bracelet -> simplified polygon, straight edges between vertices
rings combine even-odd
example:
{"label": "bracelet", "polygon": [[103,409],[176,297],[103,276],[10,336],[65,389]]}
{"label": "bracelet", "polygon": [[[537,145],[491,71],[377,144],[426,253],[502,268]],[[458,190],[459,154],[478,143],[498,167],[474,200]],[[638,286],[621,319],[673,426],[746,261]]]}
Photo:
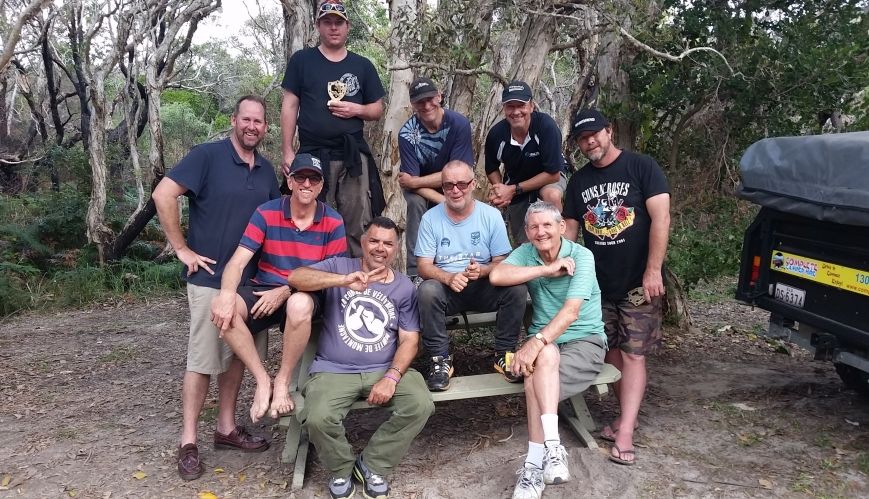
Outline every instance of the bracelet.
{"label": "bracelet", "polygon": [[400,377],[404,375],[403,374],[398,368],[392,366],[388,368],[387,371],[391,370],[395,370],[399,375]]}
{"label": "bracelet", "polygon": [[397,378],[387,373],[388,374],[384,374],[383,378],[392,380],[393,381],[397,384],[401,381]]}

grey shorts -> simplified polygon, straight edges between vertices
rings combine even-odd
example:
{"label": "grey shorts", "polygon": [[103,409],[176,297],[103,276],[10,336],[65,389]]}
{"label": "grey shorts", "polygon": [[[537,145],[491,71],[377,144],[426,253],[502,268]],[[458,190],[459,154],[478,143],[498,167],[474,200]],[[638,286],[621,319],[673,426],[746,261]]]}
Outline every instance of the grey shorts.
{"label": "grey shorts", "polygon": [[[219,338],[219,330],[211,321],[211,302],[219,293],[219,289],[194,285],[187,283],[187,293],[190,312],[190,325],[187,356],[187,371],[210,375],[216,375],[227,371],[234,357],[234,353],[226,343]],[[267,358],[267,334],[254,335],[255,344],[261,359]]]}
{"label": "grey shorts", "polygon": [[582,392],[589,388],[602,369],[606,350],[606,342],[602,335],[595,334],[584,338],[557,345],[560,353],[559,367],[560,389],[560,395],[559,400],[564,400]]}
{"label": "grey shorts", "polygon": [[[507,214],[507,219],[509,226],[511,235],[516,246],[527,241],[524,228],[525,215],[530,204],[530,200],[526,200],[509,205],[506,210]],[[560,190],[563,195],[566,190],[567,183],[567,179],[563,171],[557,182],[543,186],[541,189],[550,189],[554,188]]]}

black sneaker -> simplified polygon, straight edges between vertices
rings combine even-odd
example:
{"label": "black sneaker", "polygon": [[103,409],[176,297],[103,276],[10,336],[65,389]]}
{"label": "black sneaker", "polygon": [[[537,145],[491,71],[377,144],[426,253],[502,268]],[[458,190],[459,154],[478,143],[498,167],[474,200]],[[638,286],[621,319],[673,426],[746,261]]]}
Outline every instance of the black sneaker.
{"label": "black sneaker", "polygon": [[508,353],[512,358],[513,352],[504,352],[506,353],[495,354],[494,367],[499,373],[501,373],[506,380],[511,383],[520,383],[524,381],[523,377],[520,375],[515,375],[509,370],[508,359]]}
{"label": "black sneaker", "polygon": [[353,472],[354,478],[361,484],[364,497],[368,499],[386,499],[389,495],[389,485],[385,478],[381,475],[375,473],[366,466],[360,455],[356,461]]}
{"label": "black sneaker", "polygon": [[432,357],[432,363],[427,380],[427,385],[430,391],[446,391],[450,385],[450,379],[454,372],[452,364],[452,359],[450,355],[438,356]]}
{"label": "black sneaker", "polygon": [[420,284],[422,284],[423,283],[425,279],[417,275],[414,275],[410,276],[411,281],[416,288],[419,288]]}
{"label": "black sneaker", "polygon": [[353,497],[355,493],[355,486],[351,476],[346,477],[332,477],[329,482],[329,488],[331,499],[345,499]]}

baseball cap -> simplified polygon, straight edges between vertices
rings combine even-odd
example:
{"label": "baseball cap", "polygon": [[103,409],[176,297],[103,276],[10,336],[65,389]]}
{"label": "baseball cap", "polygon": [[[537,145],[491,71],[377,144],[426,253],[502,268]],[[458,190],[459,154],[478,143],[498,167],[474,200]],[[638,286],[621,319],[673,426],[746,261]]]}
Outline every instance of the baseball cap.
{"label": "baseball cap", "polygon": [[437,95],[438,89],[434,82],[430,79],[425,77],[418,77],[410,84],[409,91],[410,101],[414,103],[420,100]]}
{"label": "baseball cap", "polygon": [[526,103],[532,100],[533,96],[532,92],[528,84],[522,81],[514,80],[506,85],[502,93],[502,104],[512,101],[518,101]]}
{"label": "baseball cap", "polygon": [[584,132],[597,132],[605,128],[610,124],[606,117],[596,109],[586,109],[580,111],[576,114],[571,127],[570,137],[573,138]]}
{"label": "baseball cap", "polygon": [[319,5],[316,19],[318,20],[329,14],[336,15],[344,19],[349,21],[347,14],[346,9],[342,0],[326,0]]}
{"label": "baseball cap", "polygon": [[291,164],[289,174],[292,175],[295,173],[306,170],[314,172],[322,176],[323,172],[320,159],[311,155],[311,154],[304,153],[302,154],[297,154]]}

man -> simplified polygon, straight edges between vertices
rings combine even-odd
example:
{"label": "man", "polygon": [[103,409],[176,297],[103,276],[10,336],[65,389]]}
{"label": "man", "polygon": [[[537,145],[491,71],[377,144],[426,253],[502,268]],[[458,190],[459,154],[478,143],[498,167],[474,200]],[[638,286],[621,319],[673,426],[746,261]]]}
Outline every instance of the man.
{"label": "man", "polygon": [[549,203],[539,201],[530,205],[525,218],[525,231],[529,241],[512,252],[507,259],[493,270],[490,277],[492,283],[500,286],[527,283],[533,304],[533,313],[528,339],[514,356],[510,371],[524,376],[529,440],[528,453],[513,494],[513,499],[539,499],[546,484],[559,484],[570,480],[566,451],[559,441],[557,402],[585,391],[596,377],[603,365],[606,342],[601,314],[600,290],[595,276],[593,256],[589,250],[564,237],[566,225],[559,210]]}
{"label": "man", "polygon": [[585,245],[594,254],[597,277],[601,288],[603,314],[609,345],[606,361],[621,369],[622,377],[616,387],[620,408],[620,417],[603,429],[602,438],[613,441],[610,457],[613,462],[629,465],[635,462],[633,435],[647,380],[645,356],[658,348],[662,340],[662,300],[665,292],[662,271],[668,240],[670,220],[669,210],[670,198],[667,180],[658,164],[650,157],[619,149],[612,143],[612,129],[607,119],[597,110],[585,110],[578,113],[573,123],[571,137],[591,163],[574,174],[569,182],[565,199],[566,237],[575,241],[581,226]]}
{"label": "man", "polygon": [[[374,66],[368,59],[347,50],[346,43],[349,34],[350,24],[344,4],[339,0],[327,0],[318,7],[316,24],[320,37],[320,46],[300,50],[293,54],[288,62],[282,84],[284,90],[281,114],[283,165],[286,174],[296,153],[293,149],[297,123],[299,131],[300,152],[315,155],[328,167],[324,168],[326,202],[337,209],[344,219],[350,252],[355,256],[361,256],[360,238],[368,222],[382,211],[385,205],[379,175],[370,150],[363,136],[364,121],[376,121],[382,116],[384,90]],[[338,96],[342,87],[346,93],[341,99],[332,98],[327,89]]]}
{"label": "man", "polygon": [[[291,367],[298,359],[292,359],[294,335],[285,327],[286,315],[285,304],[291,293],[287,279],[292,270],[304,265],[310,265],[335,256],[346,256],[347,247],[342,220],[339,213],[316,199],[322,189],[323,172],[319,159],[307,154],[299,154],[294,159],[286,182],[292,194],[264,203],[254,212],[235,252],[224,270],[219,295],[212,300],[212,321],[220,330],[222,336],[255,378],[257,386],[250,414],[253,422],[257,422],[268,410],[273,418],[290,411],[292,407],[289,391]],[[265,329],[279,323],[284,333],[281,365],[274,381],[274,393],[271,389],[271,379],[262,364],[262,359],[255,349],[252,334]],[[256,276],[244,285],[240,286],[243,270],[260,250],[261,255]]]}
{"label": "man", "polygon": [[[249,452],[266,450],[270,444],[261,437],[250,435],[244,427],[236,425],[235,416],[236,401],[243,373],[243,364],[219,338],[219,330],[210,322],[210,303],[220,288],[221,276],[253,211],[261,204],[280,195],[273,166],[255,150],[267,132],[265,100],[248,94],[237,101],[231,120],[232,130],[229,138],[219,142],[198,145],[162,179],[152,194],[161,225],[178,258],[186,267],[187,293],[191,316],[186,369],[182,391],[182,430],[178,458],[178,472],[185,481],[199,478],[204,470],[197,447],[197,421],[205,401],[211,376],[218,375],[218,399],[219,409],[214,437],[215,448],[234,448]],[[189,228],[186,242],[181,231],[177,198],[185,194],[189,201]],[[266,352],[266,335],[257,338],[261,354]],[[244,271],[249,277],[252,266]]]}
{"label": "man", "polygon": [[[494,207],[507,210],[507,217],[514,243],[519,244],[526,241],[523,223],[526,210],[531,202],[541,199],[561,209],[566,180],[567,163],[561,150],[562,138],[560,129],[549,115],[535,110],[531,89],[524,81],[512,81],[502,91],[502,104],[505,118],[491,128],[485,140],[485,170],[490,182],[489,201]],[[503,163],[504,169],[503,178],[499,168]]]}
{"label": "man", "polygon": [[447,391],[453,373],[452,358],[449,352],[449,337],[445,323],[446,316],[469,310],[488,312],[497,311],[494,367],[510,382],[521,382],[522,378],[511,373],[506,362],[507,353],[515,351],[527,301],[526,286],[493,287],[488,278],[490,271],[512,251],[500,212],[487,204],[476,201],[473,195],[475,179],[473,168],[466,163],[457,160],[447,163],[441,173],[445,201],[426,212],[423,216],[415,249],[420,277],[426,280],[417,288],[425,349],[433,359],[427,382],[431,391]]}
{"label": "man", "polygon": [[[409,278],[392,268],[399,242],[398,229],[392,220],[376,216],[362,238],[363,254],[361,259],[333,258],[308,267],[299,268],[288,277],[290,285],[302,291],[312,292],[322,290],[323,326],[316,355],[310,370],[311,377],[303,387],[305,403],[297,416],[330,473],[329,487],[331,498],[353,497],[355,488],[352,477],[359,481],[367,498],[387,498],[390,489],[385,478],[399,462],[434,410],[434,406],[421,375],[408,367],[418,351],[419,319],[414,287]],[[343,423],[350,406],[360,397],[365,397],[370,405],[387,407],[391,412],[391,417],[377,429],[357,459],[347,440]],[[294,297],[305,297],[312,303],[314,298],[304,293],[297,293]]]}
{"label": "man", "polygon": [[410,100],[414,113],[399,131],[399,146],[401,165],[398,180],[407,203],[407,217],[405,239],[407,254],[407,273],[414,281],[419,278],[414,253],[420,220],[425,211],[443,201],[441,171],[446,163],[453,160],[461,160],[470,165],[474,165],[470,122],[462,114],[442,108],[442,94],[431,79],[422,77],[413,81],[409,87]]}

